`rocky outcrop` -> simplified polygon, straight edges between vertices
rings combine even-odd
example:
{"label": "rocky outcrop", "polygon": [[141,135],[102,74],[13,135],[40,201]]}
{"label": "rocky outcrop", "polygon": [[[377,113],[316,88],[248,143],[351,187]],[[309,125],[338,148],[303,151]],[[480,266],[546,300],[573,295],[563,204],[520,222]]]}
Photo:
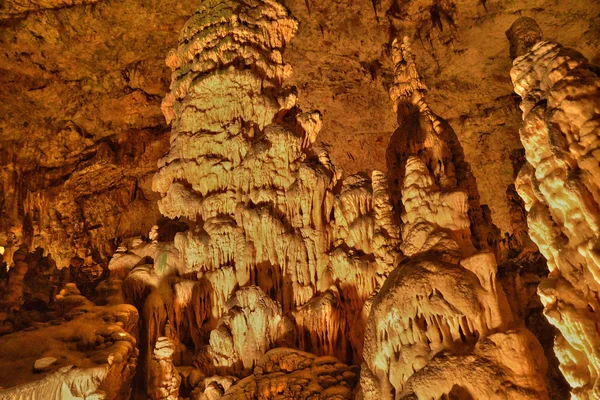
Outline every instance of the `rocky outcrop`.
{"label": "rocky outcrop", "polygon": [[32,399],[36,398],[55,399],[71,398],[76,399],[125,399],[131,394],[133,378],[136,370],[138,352],[136,339],[138,322],[138,314],[135,308],[129,305],[97,306],[82,295],[74,284],[67,284],[56,297],[52,308],[56,310],[56,319],[46,322],[38,322],[28,329],[3,336],[0,342],[0,350],[3,356],[0,365],[0,380],[10,388],[0,390],[0,399]]}
{"label": "rocky outcrop", "polygon": [[530,19],[518,19],[507,33],[516,57],[511,73],[515,91],[522,99],[523,125],[520,132],[527,162],[517,177],[516,187],[525,204],[528,214],[529,234],[548,262],[549,276],[540,283],[538,292],[544,304],[546,317],[560,332],[555,341],[555,352],[561,364],[560,368],[572,388],[572,398],[586,399],[600,396],[598,353],[600,338],[597,329],[598,293],[600,289],[598,248],[599,230],[598,145],[600,104],[598,67],[592,67],[581,54],[556,43],[543,40],[539,26]]}
{"label": "rocky outcrop", "polygon": [[[432,112],[423,95],[427,88],[417,72],[411,52],[402,53],[399,47],[408,45],[395,42],[392,57],[395,64],[395,79],[389,91],[398,117],[399,127],[390,140],[387,152],[388,173],[392,198],[395,210],[403,216],[403,239],[406,240],[406,233],[412,229],[413,222],[426,214],[442,227],[457,231],[463,231],[462,235],[471,236],[476,249],[489,249],[496,250],[496,233],[490,219],[480,205],[476,182],[469,165],[465,160],[463,150],[451,126],[444,120]],[[424,168],[430,170],[430,176],[422,183],[416,178],[423,175],[420,170]],[[409,159],[411,154],[422,154],[421,160]],[[403,193],[408,190],[414,192],[409,196]],[[421,212],[424,202],[430,203]],[[429,189],[434,184],[437,190]]]}
{"label": "rocky outcrop", "polygon": [[316,397],[320,399],[353,399],[353,390],[358,381],[358,369],[354,367],[349,367],[333,357],[316,357],[315,355],[292,349],[279,348],[267,352],[255,366],[253,374],[241,380],[232,386],[226,391],[221,399],[225,400],[246,399],[254,399],[258,400],[275,398],[288,399],[310,399]]}
{"label": "rocky outcrop", "polygon": [[469,191],[477,188],[458,184],[457,173],[468,173],[468,166],[454,164],[453,150],[447,142],[449,135],[443,121],[432,113],[423,97],[424,87],[418,74],[407,39],[402,43],[394,41],[392,55],[396,64],[396,79],[390,93],[399,113],[403,113],[410,123],[405,124],[403,144],[398,150],[396,169],[403,171],[401,195],[403,229],[401,249],[407,257],[388,277],[372,302],[366,328],[360,388],[365,399],[468,397],[473,398],[548,398],[543,377],[546,367],[542,348],[530,332],[513,323],[511,311],[501,286],[496,280],[496,260],[491,251],[477,252],[471,234],[470,216],[482,216],[469,203]]}

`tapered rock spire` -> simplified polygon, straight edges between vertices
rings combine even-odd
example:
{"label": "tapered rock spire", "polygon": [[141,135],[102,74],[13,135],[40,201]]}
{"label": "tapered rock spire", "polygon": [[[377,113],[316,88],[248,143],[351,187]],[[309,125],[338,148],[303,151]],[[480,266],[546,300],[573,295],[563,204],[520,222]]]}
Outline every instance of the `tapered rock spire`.
{"label": "tapered rock spire", "polygon": [[526,23],[518,19],[507,33],[511,44],[522,44],[513,65],[511,76],[515,91],[522,99],[520,106],[523,113],[523,123],[520,134],[527,162],[518,175],[515,185],[525,204],[530,235],[547,261],[550,274],[539,286],[538,292],[545,307],[544,313],[548,319],[560,332],[555,341],[555,352],[560,362],[560,368],[571,387],[573,399],[588,399],[600,397],[600,336],[597,328],[599,323],[600,265],[599,241],[600,237],[600,140],[600,84],[599,69],[589,64],[586,58],[576,51],[542,39],[540,27],[530,18]]}
{"label": "tapered rock spire", "polygon": [[395,40],[392,47],[392,57],[396,65],[395,80],[390,92],[400,119],[408,122],[399,128],[404,134],[403,142],[397,142],[396,173],[403,171],[401,194],[403,228],[401,248],[407,257],[389,276],[381,289],[374,297],[366,326],[361,381],[361,388],[364,399],[417,399],[463,396],[470,398],[502,399],[506,398],[537,399],[547,398],[544,380],[546,365],[541,346],[530,332],[513,324],[511,311],[501,287],[496,280],[496,260],[490,251],[476,252],[475,235],[471,237],[470,218],[473,214],[468,193],[477,187],[461,184],[459,176],[469,171],[463,160],[452,155],[458,153],[458,143],[449,144],[451,128],[431,111],[423,96],[425,87],[417,71],[408,41],[401,42]]}

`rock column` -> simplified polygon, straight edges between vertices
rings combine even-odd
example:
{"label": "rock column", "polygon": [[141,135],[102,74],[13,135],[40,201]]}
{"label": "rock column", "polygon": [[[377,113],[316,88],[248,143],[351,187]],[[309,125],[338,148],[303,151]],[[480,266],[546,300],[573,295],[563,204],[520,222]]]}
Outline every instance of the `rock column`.
{"label": "rock column", "polygon": [[424,98],[425,87],[418,74],[409,43],[406,38],[403,43],[394,40],[392,54],[395,64],[395,82],[389,92],[403,123],[403,139],[392,144],[390,151],[395,151],[396,168],[393,173],[403,173],[398,179],[403,220],[401,249],[407,258],[392,271],[373,300],[365,331],[364,360],[361,370],[361,388],[364,399],[428,399],[432,398],[539,399],[547,398],[544,380],[546,365],[542,348],[530,332],[514,323],[505,295],[496,279],[496,261],[491,251],[478,251],[482,231],[471,229],[482,209],[477,210],[470,194],[477,188],[473,185],[466,185],[463,179],[470,172],[460,154],[459,144],[451,142],[452,132],[448,124],[432,112]]}
{"label": "rock column", "polygon": [[577,51],[543,39],[540,27],[531,18],[520,18],[507,32],[514,60],[511,76],[515,91],[522,99],[520,106],[523,114],[523,123],[520,134],[527,162],[518,175],[515,186],[525,203],[529,233],[548,263],[549,275],[539,286],[538,291],[545,308],[544,312],[549,321],[560,331],[555,341],[555,352],[560,362],[560,368],[572,388],[572,399],[600,398],[600,337],[599,333],[600,253],[600,84],[599,69],[589,64],[586,58]]}

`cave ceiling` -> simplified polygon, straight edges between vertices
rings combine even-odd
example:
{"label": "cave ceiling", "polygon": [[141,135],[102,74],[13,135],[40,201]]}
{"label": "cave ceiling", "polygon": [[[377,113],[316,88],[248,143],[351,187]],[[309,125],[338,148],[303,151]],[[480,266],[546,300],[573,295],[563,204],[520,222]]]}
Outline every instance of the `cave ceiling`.
{"label": "cave ceiling", "polygon": [[[511,64],[504,32],[517,16],[535,17],[549,39],[558,39],[566,46],[575,46],[592,62],[600,60],[600,3],[593,1],[454,1],[438,0],[393,1],[334,1],[288,0],[284,3],[299,22],[299,32],[285,50],[285,60],[293,66],[292,84],[297,85],[299,104],[305,109],[319,109],[323,114],[323,129],[318,142],[330,152],[333,161],[348,174],[375,169],[385,170],[385,153],[388,140],[398,125],[387,94],[392,75],[388,49],[391,36],[409,36],[430,90],[429,104],[453,125],[477,180],[482,203],[490,206],[494,223],[504,232],[512,232],[504,191],[514,178],[513,163],[518,163],[520,144],[518,134],[520,116],[508,73]],[[198,6],[199,1],[152,0],[148,1],[6,0],[0,6],[0,154],[6,166],[31,173],[30,184],[36,188],[69,177],[81,162],[96,153],[99,143],[108,143],[117,153],[110,179],[85,195],[121,185],[136,185],[148,199],[154,199],[145,177],[155,169],[154,161],[166,150],[168,128],[160,109],[160,101],[169,88],[169,71],[164,62],[168,50],[175,45],[179,29]],[[133,165],[127,153],[146,154]],[[153,201],[139,206],[157,214]]]}

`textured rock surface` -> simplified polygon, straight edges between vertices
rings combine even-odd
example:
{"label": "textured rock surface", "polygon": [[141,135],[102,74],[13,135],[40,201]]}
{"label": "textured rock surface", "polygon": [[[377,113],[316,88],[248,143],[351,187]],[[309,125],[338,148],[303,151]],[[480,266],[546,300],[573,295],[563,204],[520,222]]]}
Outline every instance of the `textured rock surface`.
{"label": "textured rock surface", "polygon": [[[8,365],[0,379],[4,397],[97,398],[209,399],[230,398],[547,398],[547,386],[554,398],[564,398],[550,349],[555,333],[539,321],[541,305],[534,292],[546,266],[526,233],[525,206],[534,239],[550,262],[551,279],[540,286],[548,316],[563,332],[556,344],[557,356],[577,398],[595,397],[594,274],[565,273],[571,265],[590,265],[595,258],[596,205],[594,140],[597,105],[588,89],[594,89],[596,70],[582,68],[580,55],[566,51],[573,74],[564,78],[558,69],[535,81],[558,50],[550,44],[522,61],[517,92],[537,86],[520,105],[531,116],[546,89],[558,108],[544,115],[578,145],[566,146],[549,130],[549,150],[563,175],[538,183],[545,170],[526,167],[516,183],[527,204],[519,203],[513,187],[505,191],[522,159],[515,131],[519,115],[507,76],[510,61],[503,32],[518,12],[562,20],[561,35],[579,40],[592,57],[597,48],[593,13],[585,16],[591,29],[571,28],[597,5],[528,3],[508,2],[331,2],[255,0],[207,0],[199,5],[165,1],[7,1],[0,5],[2,84],[0,134],[0,267],[0,305],[1,363]],[[521,55],[541,37],[531,19],[511,29],[510,54]],[[531,205],[535,197],[575,239],[550,236]],[[526,159],[545,150],[536,124],[524,141]],[[431,86],[432,106],[423,98],[426,88],[413,60],[418,56]],[[42,339],[44,345],[20,358],[26,367],[13,365],[22,346]],[[552,92],[564,80],[574,84],[575,100]],[[164,56],[171,71],[170,91],[159,104],[168,85]],[[166,48],[176,45],[174,31],[183,25],[177,48],[166,54]],[[431,109],[450,115],[456,131]],[[545,383],[546,356],[551,367]],[[500,241],[502,230],[514,233]],[[545,346],[544,352],[529,327]],[[547,246],[540,237],[555,240]]]}
{"label": "textured rock surface", "polygon": [[[118,246],[118,238],[146,233],[159,216],[149,182],[156,167],[155,162],[168,146],[166,125],[160,110],[160,100],[168,88],[169,76],[163,61],[169,48],[175,44],[178,30],[199,4],[166,0],[105,1],[87,0],[5,0],[0,6],[0,70],[0,116],[0,159],[4,168],[0,171],[1,199],[0,246],[6,247],[11,255],[21,242],[42,247],[55,258],[59,267],[77,265],[79,257],[92,265],[104,262]],[[396,116],[391,110],[386,88],[391,84],[392,66],[386,52],[390,37],[397,33],[410,37],[430,87],[430,104],[453,124],[478,183],[483,202],[492,208],[494,222],[504,231],[510,231],[509,211],[502,192],[512,182],[511,153],[520,146],[517,134],[519,115],[506,72],[511,66],[503,33],[518,14],[533,16],[556,29],[548,35],[570,46],[576,45],[589,59],[598,60],[598,2],[496,1],[341,1],[317,3],[303,0],[289,0],[284,2],[301,24],[300,32],[288,47],[287,58],[296,69],[291,83],[297,85],[303,109],[319,108],[325,117],[319,143],[328,149],[334,162],[348,174],[375,169],[385,170],[385,148],[396,127]],[[70,182],[66,192],[61,188],[66,181]],[[84,182],[96,182],[92,188]]]}
{"label": "textured rock surface", "polygon": [[[393,42],[392,56],[396,64],[394,84],[389,91],[401,121],[406,121],[402,139],[396,139],[395,153],[387,155],[396,162],[393,169],[398,175],[390,175],[401,187],[402,220],[403,224],[401,249],[407,258],[390,274],[372,302],[365,332],[363,362],[361,373],[361,391],[365,399],[424,398],[461,397],[498,399],[509,398],[537,399],[548,398],[543,376],[547,368],[541,345],[530,332],[514,325],[510,308],[502,288],[496,281],[496,263],[493,253],[488,250],[476,253],[470,226],[484,227],[477,203],[469,205],[469,199],[477,200],[476,187],[464,185],[470,181],[464,177],[470,171],[460,157],[460,145],[452,143],[452,129],[431,111],[424,98],[424,86],[417,71],[407,38],[403,43]],[[469,216],[478,218],[471,224]]]}
{"label": "textured rock surface", "polygon": [[[522,98],[523,126],[520,131],[527,163],[520,172],[516,182],[516,187],[524,201],[528,214],[529,234],[548,262],[549,275],[539,286],[538,292],[545,307],[544,312],[549,321],[559,329],[560,333],[555,342],[555,352],[561,364],[560,368],[572,388],[572,398],[585,399],[598,397],[600,393],[598,358],[598,345],[600,338],[597,328],[598,292],[600,288],[598,248],[599,233],[598,216],[599,211],[598,182],[599,163],[598,140],[600,133],[600,84],[599,69],[590,65],[585,57],[576,51],[542,39],[540,28],[531,20],[518,20],[508,33],[512,45],[519,48],[511,74],[516,93]],[[534,36],[538,41],[529,40]]]}
{"label": "textured rock surface", "polygon": [[281,348],[272,350],[265,354],[256,365],[252,375],[239,381],[228,389],[221,398],[225,400],[244,399],[309,399],[313,398],[326,399],[352,399],[353,389],[358,381],[358,369],[354,367],[349,367],[333,357],[316,357],[315,355],[292,349],[285,349]]}
{"label": "textured rock surface", "polygon": [[[211,331],[209,343],[210,347],[210,355],[215,361],[216,366],[224,369],[236,367],[240,370],[250,371],[267,350],[285,344],[293,344],[294,334],[294,328],[291,321],[282,312],[281,306],[276,302],[270,299],[259,287],[252,286],[237,290],[227,304],[228,309],[215,330]],[[224,345],[228,351],[223,351]]]}

